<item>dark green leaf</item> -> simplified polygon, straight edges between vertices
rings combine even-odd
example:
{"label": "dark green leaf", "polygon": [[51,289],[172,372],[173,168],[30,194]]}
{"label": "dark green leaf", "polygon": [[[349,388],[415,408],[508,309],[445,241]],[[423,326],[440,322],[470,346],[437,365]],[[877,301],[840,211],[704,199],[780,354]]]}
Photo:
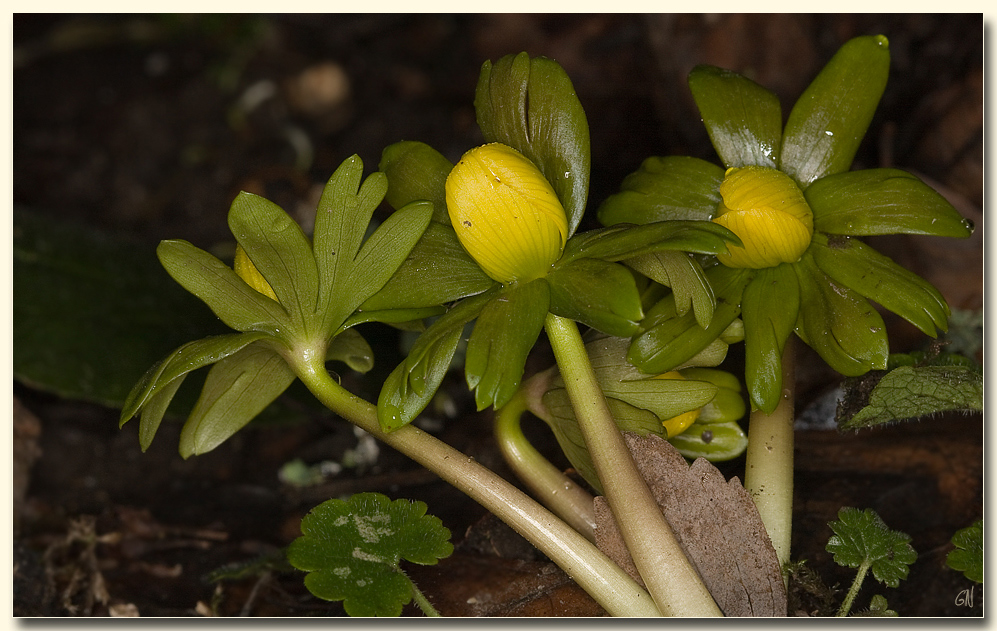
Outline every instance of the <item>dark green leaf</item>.
{"label": "dark green leaf", "polygon": [[413,141],[403,141],[392,144],[383,150],[379,168],[387,177],[388,187],[385,199],[393,208],[399,209],[413,201],[425,200],[433,203],[433,220],[450,226],[450,222],[445,199],[445,181],[454,165],[437,151],[425,143]]}
{"label": "dark green leaf", "polygon": [[690,88],[713,145],[724,164],[729,168],[752,165],[774,168],[779,158],[782,135],[782,123],[781,106],[776,95],[747,78],[736,73],[707,65],[700,65],[693,69],[688,78]]}
{"label": "dark green leaf", "polygon": [[725,252],[728,242],[740,245],[741,241],[734,233],[720,225],[709,221],[662,221],[653,223],[638,225],[618,224],[611,227],[593,230],[577,234],[568,240],[559,264],[565,264],[580,258],[596,258],[612,262],[661,251],[680,251],[710,254]]}
{"label": "dark green leaf", "polygon": [[748,390],[755,405],[766,413],[771,413],[781,400],[782,388],[782,356],[786,341],[793,332],[800,306],[800,291],[798,281],[791,265],[783,264],[777,267],[758,270],[750,283],[746,287],[742,297],[741,316],[745,329],[745,374]]}
{"label": "dark green leaf", "polygon": [[966,238],[972,233],[972,227],[945,198],[912,174],[896,169],[869,169],[835,174],[815,180],[803,193],[814,213],[814,230],[833,234],[863,236],[891,234],[917,234]]}
{"label": "dark green leaf", "polygon": [[927,335],[933,337],[937,335],[936,327],[946,331],[949,312],[947,303],[940,293],[929,283],[858,240],[847,238],[828,239],[823,235],[815,234],[811,252],[818,267],[831,279],[841,285],[845,286],[874,301],[910,322]]}
{"label": "dark green leaf", "polygon": [[318,271],[309,241],[296,221],[277,205],[262,197],[242,191],[233,201],[228,217],[229,226],[233,234],[260,273],[268,282],[282,305],[296,322],[303,323],[305,319],[315,312],[319,292]]}
{"label": "dark green leaf", "polygon": [[192,455],[200,455],[211,451],[247,424],[278,397],[295,380],[295,374],[282,356],[267,346],[253,344],[217,362],[209,372],[200,396],[181,432],[179,450],[182,457],[187,458]]}
{"label": "dark green leaf", "polygon": [[858,568],[863,565],[871,569],[876,580],[895,589],[901,580],[906,578],[909,570],[908,566],[916,561],[917,555],[913,548],[909,545],[910,537],[904,533],[889,529],[876,512],[871,509],[863,511],[854,508],[846,507],[839,510],[838,520],[828,523],[834,533],[826,546],[826,550],[833,555],[836,563],[845,567]]}
{"label": "dark green leaf", "polygon": [[794,266],[800,286],[800,310],[795,330],[801,339],[819,353],[833,369],[846,376],[857,376],[873,369],[885,369],[889,352],[887,336],[882,318],[869,302],[857,293],[831,280],[817,266],[809,252]]}
{"label": "dark green leaf", "polygon": [[983,583],[984,556],[983,551],[983,520],[979,519],[970,526],[957,531],[952,538],[951,542],[957,548],[948,553],[946,560],[947,565],[953,569],[962,572],[966,578],[977,583]]}
{"label": "dark green leaf", "polygon": [[951,410],[970,411],[983,411],[983,375],[973,369],[960,366],[900,366],[884,375],[869,395],[868,405],[840,424],[843,429],[856,429],[904,419],[913,419]]}
{"label": "dark green leaf", "polygon": [[705,272],[717,297],[717,306],[710,324],[705,329],[698,325],[692,312],[679,316],[676,311],[674,296],[669,294],[648,311],[642,326],[643,332],[634,337],[627,358],[643,372],[650,374],[660,374],[677,368],[690,360],[716,340],[739,315],[742,292],[751,275],[747,270],[729,268],[718,265]]}
{"label": "dark green leaf", "polygon": [[489,406],[499,408],[506,404],[518,388],[523,374],[527,356],[532,349],[543,327],[550,305],[550,289],[545,279],[538,279],[528,283],[512,286],[487,303],[479,315],[468,343],[465,359],[465,372],[468,386],[475,391],[475,398],[478,410],[482,410]]}
{"label": "dark green leaf", "polygon": [[715,296],[702,268],[692,255],[681,251],[666,250],[625,260],[628,266],[660,284],[670,287],[675,298],[677,315],[685,315],[691,307],[698,325],[705,328],[712,319],[716,302]]}
{"label": "dark green leaf", "polygon": [[411,423],[433,398],[448,369],[466,324],[478,316],[486,305],[498,291],[497,285],[494,290],[459,302],[449,311],[443,315],[420,335],[404,361],[392,371],[382,387],[378,402],[378,420],[383,430],[390,431]]}
{"label": "dark green leaf", "polygon": [[550,183],[561,201],[568,218],[569,235],[575,233],[585,209],[590,175],[589,129],[586,117],[569,77],[555,61],[540,57],[532,59],[525,53],[504,56],[493,65],[488,60],[482,66],[475,96],[477,121],[487,142],[500,142],[512,147],[534,162]]}
{"label": "dark green leaf", "polygon": [[697,421],[680,434],[667,440],[683,454],[687,459],[704,458],[712,462],[718,462],[730,460],[739,456],[746,450],[748,438],[737,422],[711,423],[702,423]]}
{"label": "dark green leaf", "polygon": [[327,501],[314,508],[302,521],[301,528],[303,535],[292,542],[287,551],[287,557],[292,565],[306,572],[305,585],[317,597],[332,601],[343,600],[346,612],[351,616],[398,616],[412,597],[412,584],[398,566],[401,559],[423,565],[434,565],[454,552],[449,532],[438,518],[426,514],[426,503],[401,499],[393,501],[379,493],[355,494],[346,501],[335,499]]}
{"label": "dark green leaf", "polygon": [[231,268],[212,255],[183,240],[165,240],[158,245],[157,254],[164,268],[182,287],[202,300],[227,326],[240,331],[263,331],[275,335],[281,330],[291,329],[291,319],[284,307],[257,291],[240,278]]}
{"label": "dark green leaf", "polygon": [[621,191],[609,197],[599,207],[597,213],[600,222],[606,226],[622,223],[642,224],[668,220],[692,220],[707,221],[712,218],[721,199],[718,189],[724,178],[724,170],[714,164],[692,157],[671,156],[667,157],[650,157],[644,160],[638,171],[627,176],[622,182]]}
{"label": "dark green leaf", "polygon": [[550,311],[561,317],[577,321],[610,335],[628,337],[637,331],[639,321],[643,318],[640,297],[632,274],[622,266],[594,259],[580,259],[569,264],[557,267],[546,277],[550,288]]}
{"label": "dark green leaf", "polygon": [[15,207],[13,213],[13,242],[12,365],[15,380],[31,387],[65,397],[85,400],[116,408],[122,406],[135,382],[153,363],[161,360],[168,352],[189,340],[223,332],[227,329],[204,304],[177,284],[161,267],[151,247],[146,247],[31,210]]}
{"label": "dark green leaf", "polygon": [[495,281],[486,275],[459,242],[451,226],[432,222],[393,276],[378,293],[369,298],[362,306],[362,310],[380,310],[401,307],[426,307],[440,305],[483,292],[494,285]]}
{"label": "dark green leaf", "polygon": [[819,178],[847,171],[850,167],[885,88],[889,71],[890,57],[886,38],[879,35],[857,37],[844,44],[800,97],[790,113],[785,130],[779,168],[795,179],[804,189]]}

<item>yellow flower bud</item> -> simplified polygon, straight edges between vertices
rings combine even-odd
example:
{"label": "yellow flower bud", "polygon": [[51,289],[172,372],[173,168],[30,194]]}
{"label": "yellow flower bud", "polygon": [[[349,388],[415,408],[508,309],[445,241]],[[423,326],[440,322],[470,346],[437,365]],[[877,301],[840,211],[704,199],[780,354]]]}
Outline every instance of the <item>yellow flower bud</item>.
{"label": "yellow flower bud", "polygon": [[451,222],[462,245],[488,275],[499,282],[528,281],[545,276],[561,255],[567,238],[568,228],[566,214],[551,185],[535,165],[518,151],[499,143],[492,143],[467,151],[446,179],[446,200]]}
{"label": "yellow flower bud", "polygon": [[257,291],[267,296],[275,301],[279,301],[272,288],[257,269],[243,248],[237,244],[235,257],[233,266],[236,274]]}
{"label": "yellow flower bud", "polygon": [[[701,409],[700,408],[686,412],[672,418],[661,421],[666,431],[666,437],[670,438],[678,435],[682,433],[698,419]],[[686,378],[677,371],[671,371],[652,377],[656,379],[675,380],[683,380]]]}
{"label": "yellow flower bud", "polygon": [[745,246],[727,245],[731,253],[717,255],[720,262],[730,267],[760,269],[798,261],[809,246],[813,232],[813,214],[800,189],[790,177],[781,171],[764,167],[749,166],[741,168],[729,168],[719,190],[722,200],[713,221],[728,228],[740,238]]}

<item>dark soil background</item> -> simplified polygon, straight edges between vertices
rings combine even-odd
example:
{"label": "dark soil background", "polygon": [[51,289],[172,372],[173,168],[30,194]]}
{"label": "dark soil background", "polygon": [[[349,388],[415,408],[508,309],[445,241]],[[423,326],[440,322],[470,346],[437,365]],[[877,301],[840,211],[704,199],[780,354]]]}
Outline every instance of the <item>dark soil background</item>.
{"label": "dark soil background", "polygon": [[[876,246],[937,285],[955,309],[982,309],[983,87],[983,20],[979,14],[953,15],[378,15],[164,16],[14,15],[14,203],[62,222],[76,222],[153,247],[162,238],[184,238],[205,249],[232,246],[224,216],[240,189],[263,194],[306,222],[325,181],[342,161],[356,152],[372,172],[384,147],[401,139],[424,140],[453,160],[481,141],[471,101],[481,62],[521,51],[556,59],[570,75],[589,118],[592,143],[591,204],[602,202],[647,155],[685,154],[716,160],[684,80],[693,65],[707,62],[743,73],[778,93],[785,112],[843,42],[857,35],[884,33],[890,40],[891,78],[855,167],[895,166],[915,171],[942,192],[979,228],[969,241],[895,238],[878,240]],[[424,590],[445,615],[601,615],[601,610],[562,573],[468,499],[387,447],[366,471],[347,470],[317,487],[294,489],[279,482],[280,466],[298,457],[310,463],[340,459],[358,440],[343,422],[307,408],[308,422],[246,429],[213,453],[183,461],[176,452],[180,423],[166,423],[148,453],[139,452],[136,422],[117,430],[117,410],[62,399],[15,384],[15,541],[15,616],[343,615],[340,605],[311,598],[295,573],[249,572],[212,585],[204,576],[220,567],[267,557],[296,537],[301,516],[323,499],[370,489],[426,502],[453,532],[458,553],[435,568],[410,568]],[[860,609],[878,592],[903,616],[982,616],[982,588],[971,583],[944,565],[952,533],[982,516],[982,417],[951,415],[855,434],[812,428],[798,431],[794,559],[806,559],[839,601],[852,576],[832,563],[824,548],[839,507],[875,508],[889,526],[909,533],[920,557],[899,589],[885,589],[869,578],[857,601]],[[491,440],[491,412],[477,414],[457,374],[444,389],[450,408],[432,414],[437,436],[512,479]],[[804,349],[799,366],[798,411],[810,409],[840,380]],[[792,614],[827,613],[826,592],[797,588]],[[901,322],[888,318],[894,353],[922,347],[926,340]],[[560,465],[552,439],[531,421],[528,430]],[[376,392],[377,384],[343,376],[359,392]],[[726,476],[742,475],[743,459],[723,466]],[[531,368],[550,361],[541,347]]]}

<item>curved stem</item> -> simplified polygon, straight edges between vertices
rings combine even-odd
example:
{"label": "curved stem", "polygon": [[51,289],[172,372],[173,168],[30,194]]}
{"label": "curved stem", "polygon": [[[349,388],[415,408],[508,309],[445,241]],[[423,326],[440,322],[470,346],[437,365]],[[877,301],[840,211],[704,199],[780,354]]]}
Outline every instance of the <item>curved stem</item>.
{"label": "curved stem", "polygon": [[864,561],[859,567],[855,578],[844,600],[837,613],[837,617],[845,617],[849,612],[867,573],[870,567],[869,561]]}
{"label": "curved stem", "polygon": [[785,346],[782,359],[782,398],[774,411],[770,415],[756,409],[750,416],[746,457],[745,487],[752,496],[776,552],[779,563],[784,567],[789,560],[792,529],[794,451],[794,424],[795,350],[793,338],[789,337]]}
{"label": "curved stem", "polygon": [[577,327],[573,321],[548,314],[545,326],[570,400],[610,508],[637,568],[662,614],[677,616],[721,616],[721,612],[697,572],[689,562],[636,466],[609,409],[590,362]]}
{"label": "curved stem", "polygon": [[534,495],[545,505],[590,541],[595,542],[595,519],[593,497],[579,485],[565,475],[538,452],[523,434],[520,423],[522,414],[527,410],[525,392],[521,389],[497,414],[495,424],[495,434],[498,445],[507,463]]}
{"label": "curved stem", "polygon": [[518,532],[557,564],[613,616],[660,616],[659,611],[647,593],[610,559],[581,535],[523,492],[490,470],[454,448],[411,425],[386,433],[379,425],[375,406],[347,391],[331,378],[320,358],[313,356],[308,360],[303,358],[291,362],[297,375],[309,389],[326,407],[417,462],[476,501]]}

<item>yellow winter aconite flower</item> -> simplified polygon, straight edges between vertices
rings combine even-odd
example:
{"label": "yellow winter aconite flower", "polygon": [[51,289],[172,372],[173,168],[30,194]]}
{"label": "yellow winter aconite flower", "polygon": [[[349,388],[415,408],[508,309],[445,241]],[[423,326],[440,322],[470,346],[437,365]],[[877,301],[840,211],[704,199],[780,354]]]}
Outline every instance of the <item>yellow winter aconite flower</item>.
{"label": "yellow winter aconite flower", "polygon": [[261,293],[278,302],[277,297],[269,283],[264,278],[257,269],[243,248],[237,244],[235,257],[233,266],[235,273],[249,285]]}
{"label": "yellow winter aconite flower", "polygon": [[[666,431],[666,437],[670,438],[679,435],[692,425],[698,418],[700,414],[701,408],[697,408],[661,422]],[[670,371],[653,377],[654,379],[671,380],[684,380],[685,378],[679,371]]]}
{"label": "yellow winter aconite flower", "polygon": [[719,261],[729,267],[761,269],[798,261],[810,244],[813,233],[813,214],[799,186],[786,174],[775,169],[756,166],[728,169],[719,190],[722,200],[713,221],[731,230],[742,240],[744,247],[729,245],[730,253],[718,255]]}
{"label": "yellow winter aconite flower", "polygon": [[561,203],[550,184],[536,166],[518,151],[500,143],[492,143],[467,151],[446,179],[446,201],[451,221],[461,244],[490,277],[502,283],[531,280],[544,277],[561,255],[568,235],[567,217]]}

